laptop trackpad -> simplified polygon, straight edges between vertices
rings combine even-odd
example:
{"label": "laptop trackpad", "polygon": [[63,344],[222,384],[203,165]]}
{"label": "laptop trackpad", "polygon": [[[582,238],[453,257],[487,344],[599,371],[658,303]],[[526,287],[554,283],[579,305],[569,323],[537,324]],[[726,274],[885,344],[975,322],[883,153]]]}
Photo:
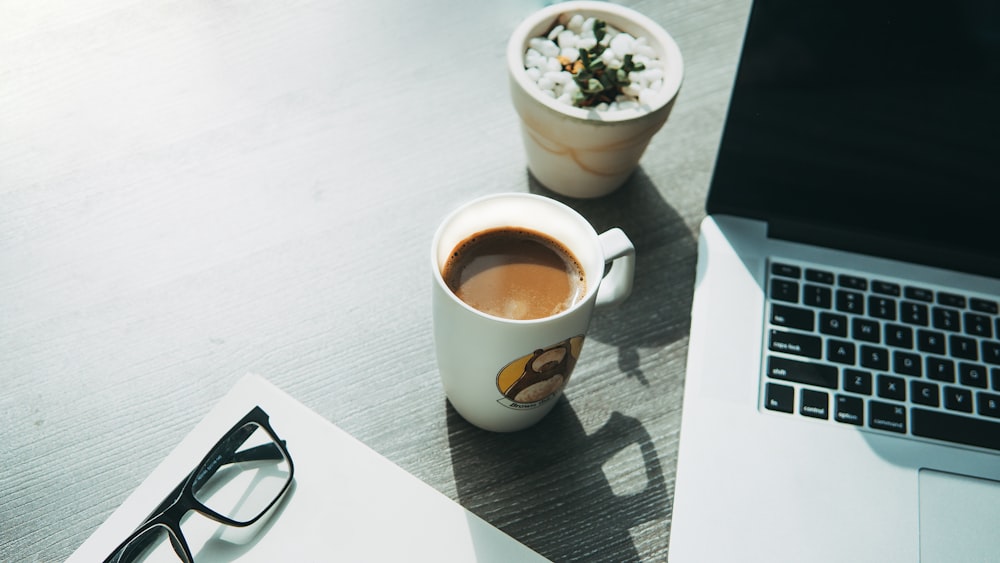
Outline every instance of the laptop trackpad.
{"label": "laptop trackpad", "polygon": [[1000,482],[923,469],[919,471],[920,539],[921,562],[996,561],[1000,554],[1000,535],[997,530],[997,524],[1000,520]]}

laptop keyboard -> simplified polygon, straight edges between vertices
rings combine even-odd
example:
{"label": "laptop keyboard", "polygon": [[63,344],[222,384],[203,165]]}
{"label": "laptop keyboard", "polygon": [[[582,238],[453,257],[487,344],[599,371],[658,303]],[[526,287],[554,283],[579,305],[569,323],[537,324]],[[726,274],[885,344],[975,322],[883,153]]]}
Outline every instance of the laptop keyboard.
{"label": "laptop keyboard", "polygon": [[996,450],[1000,450],[1000,312],[995,298],[911,284],[903,281],[787,261],[771,261],[768,268],[763,389],[763,407],[771,411],[826,420],[871,431]]}

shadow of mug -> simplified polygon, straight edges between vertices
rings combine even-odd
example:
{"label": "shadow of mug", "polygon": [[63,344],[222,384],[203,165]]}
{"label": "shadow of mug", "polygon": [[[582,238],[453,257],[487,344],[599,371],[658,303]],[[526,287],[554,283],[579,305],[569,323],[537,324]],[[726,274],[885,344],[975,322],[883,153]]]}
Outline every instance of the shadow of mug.
{"label": "shadow of mug", "polygon": [[[671,511],[664,476],[651,436],[637,419],[615,412],[597,432],[588,435],[568,401],[563,397],[546,418],[528,430],[511,433],[495,433],[484,431],[468,423],[447,403],[447,419],[450,450],[458,497],[462,505],[547,558],[558,561],[575,560],[635,561],[641,559],[629,533],[630,528],[665,517]],[[641,461],[624,471],[617,471],[614,486],[606,476],[604,466],[624,450],[638,446]],[[615,488],[629,490],[629,494],[615,494]]]}
{"label": "shadow of mug", "polygon": [[697,257],[697,242],[679,213],[667,201],[640,166],[621,189],[605,197],[597,199],[576,199],[562,196],[545,188],[528,172],[529,192],[555,199],[573,208],[590,222],[599,233],[613,227],[620,227],[632,241],[636,252],[635,270],[632,295],[620,306],[594,316],[587,338],[617,347],[619,368],[626,375],[648,386],[648,378],[640,368],[640,349],[659,349],[687,337],[690,327],[690,313]]}

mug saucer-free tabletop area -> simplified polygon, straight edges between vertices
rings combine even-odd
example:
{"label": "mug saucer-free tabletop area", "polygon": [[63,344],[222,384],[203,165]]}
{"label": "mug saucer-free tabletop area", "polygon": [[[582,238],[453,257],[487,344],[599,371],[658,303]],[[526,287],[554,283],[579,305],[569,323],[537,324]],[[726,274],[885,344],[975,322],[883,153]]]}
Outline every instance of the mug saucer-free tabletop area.
{"label": "mug saucer-free tabletop area", "polygon": [[663,560],[668,544],[697,233],[749,5],[747,0],[622,1],[658,22],[676,39],[684,55],[685,75],[676,105],[626,186],[604,199],[567,202],[601,231],[620,226],[636,245],[635,292],[621,308],[595,318],[566,396],[537,427],[511,435],[483,432],[463,421],[445,400],[434,360],[427,253],[434,229],[449,211],[474,197],[505,191],[549,193],[528,175],[517,115],[510,102],[504,52],[511,30],[544,2],[523,0],[491,4],[320,1],[237,2],[103,0],[86,3],[46,1],[0,5],[0,405],[0,561],[58,561],[78,547],[246,372],[258,372],[381,454],[551,560]]}

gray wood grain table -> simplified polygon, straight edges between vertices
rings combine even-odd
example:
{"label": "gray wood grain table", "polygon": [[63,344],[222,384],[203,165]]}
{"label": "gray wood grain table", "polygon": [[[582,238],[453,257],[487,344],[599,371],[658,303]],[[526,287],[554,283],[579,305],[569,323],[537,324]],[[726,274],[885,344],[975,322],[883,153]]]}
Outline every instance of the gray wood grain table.
{"label": "gray wood grain table", "polygon": [[682,47],[687,72],[675,109],[625,188],[599,201],[568,201],[599,229],[622,226],[638,247],[635,292],[622,308],[596,316],[573,381],[560,405],[536,428],[509,435],[485,433],[464,422],[447,403],[438,379],[431,332],[429,244],[435,227],[449,210],[474,197],[501,191],[547,192],[527,174],[517,118],[509,101],[503,54],[509,32],[542,0],[393,2],[385,0],[127,0],[0,2],[0,562],[62,561],[108,516],[246,371],[258,372],[392,461],[553,560],[664,560],[668,547],[697,233],[750,2],[746,0],[625,1],[663,25]]}

